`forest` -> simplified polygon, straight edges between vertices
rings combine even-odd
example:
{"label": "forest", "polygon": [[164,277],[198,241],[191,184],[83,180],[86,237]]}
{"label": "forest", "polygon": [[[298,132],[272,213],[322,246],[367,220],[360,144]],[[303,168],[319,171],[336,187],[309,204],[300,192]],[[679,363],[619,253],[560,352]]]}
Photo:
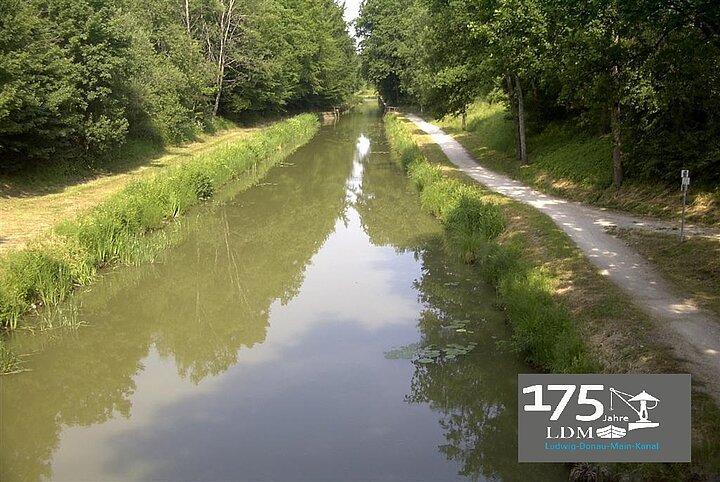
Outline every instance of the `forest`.
{"label": "forest", "polygon": [[342,7],[330,0],[0,0],[0,171],[11,171],[59,160],[95,164],[130,139],[139,139],[161,145],[180,143],[215,127],[217,116],[238,120],[340,106],[358,89],[359,64],[353,38],[348,34]]}
{"label": "forest", "polygon": [[690,169],[698,182],[711,187],[720,184],[720,4],[713,0],[480,0],[365,0],[357,23],[363,73],[390,105],[415,106],[438,117],[450,114],[464,117],[469,106],[478,98],[505,104],[514,124],[517,157],[523,165],[529,163],[527,138],[552,126],[570,125],[596,135],[608,136],[612,142],[613,183],[619,187],[625,180],[679,182],[679,169]]}

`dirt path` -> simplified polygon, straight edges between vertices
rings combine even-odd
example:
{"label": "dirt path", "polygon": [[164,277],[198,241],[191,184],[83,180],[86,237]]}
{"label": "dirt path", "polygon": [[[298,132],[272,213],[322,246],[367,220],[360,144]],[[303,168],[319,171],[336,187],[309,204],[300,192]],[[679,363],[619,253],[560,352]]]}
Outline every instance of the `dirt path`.
{"label": "dirt path", "polygon": [[32,194],[12,194],[15,189],[7,189],[11,193],[0,197],[0,254],[11,248],[20,248],[41,233],[49,231],[59,221],[75,217],[100,203],[110,195],[120,190],[130,182],[155,173],[164,168],[181,163],[190,157],[199,155],[226,144],[236,142],[257,129],[247,129],[235,128],[207,138],[203,141],[179,147],[169,147],[166,154],[154,159],[149,159],[146,163],[128,171],[97,176],[59,189],[55,192]]}
{"label": "dirt path", "polygon": [[[686,360],[689,369],[697,379],[705,383],[709,393],[720,403],[720,322],[688,300],[676,295],[647,261],[621,241],[606,232],[607,227],[636,227],[659,230],[668,229],[669,224],[605,211],[545,195],[507,177],[479,166],[472,157],[458,142],[435,126],[414,115],[406,115],[409,119],[430,136],[452,162],[466,174],[492,190],[535,207],[549,216],[577,245],[600,271],[633,297],[637,304],[658,321],[659,332],[674,349],[679,359]],[[718,236],[718,233],[702,229],[690,229],[700,235]]]}

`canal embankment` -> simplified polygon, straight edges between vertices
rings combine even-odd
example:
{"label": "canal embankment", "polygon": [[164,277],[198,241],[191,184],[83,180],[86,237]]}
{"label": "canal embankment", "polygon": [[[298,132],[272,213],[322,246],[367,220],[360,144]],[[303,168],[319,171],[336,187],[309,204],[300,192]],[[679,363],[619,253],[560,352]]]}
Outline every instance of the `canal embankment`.
{"label": "canal embankment", "polygon": [[[78,217],[60,222],[49,232],[40,234],[23,248],[7,251],[0,259],[0,325],[6,329],[14,329],[24,314],[40,307],[59,303],[77,286],[91,283],[100,268],[117,263],[133,263],[150,259],[162,247],[167,245],[171,237],[163,234],[162,229],[195,205],[209,199],[225,184],[241,177],[257,181],[265,172],[312,138],[319,128],[317,115],[303,114],[277,123],[260,131],[251,133],[235,142],[221,145],[148,176],[133,181]],[[17,368],[17,361],[2,345],[0,339],[1,367],[6,372]]]}
{"label": "canal embankment", "polygon": [[[563,373],[593,372],[612,373],[665,373],[682,371],[682,366],[652,328],[652,319],[633,304],[629,296],[600,274],[571,240],[549,217],[532,207],[486,189],[466,176],[452,165],[434,142],[410,123],[392,115],[386,117],[385,123],[394,158],[405,166],[408,175],[415,180],[424,207],[437,216],[446,227],[448,248],[472,264],[497,288],[498,303],[505,308],[513,332],[511,345],[532,364],[545,371]],[[590,468],[642,479],[685,480],[689,477],[707,478],[720,471],[720,411],[709,396],[697,389],[693,394],[693,464],[662,464],[628,465]]]}
{"label": "canal embankment", "polygon": [[473,480],[568,480],[568,469],[561,464],[517,464],[517,374],[533,370],[504,344],[509,336],[504,314],[494,306],[495,292],[473,267],[445,253],[443,226],[422,209],[414,186],[389,155],[382,119],[371,105],[341,118],[336,125],[322,127],[312,140],[273,168],[254,187],[238,192],[244,180],[229,183],[209,202],[192,209],[176,223],[183,239],[140,266],[118,265],[40,316],[56,323],[82,323],[80,330],[68,326],[36,334],[16,329],[8,345],[23,356],[23,375],[3,377],[0,404],[11,408],[0,420],[0,439],[13,442],[1,452],[0,480],[29,480],[333,480],[462,481]]}
{"label": "canal embankment", "polygon": [[22,248],[43,232],[51,230],[59,221],[74,218],[83,214],[129,184],[183,163],[190,159],[238,142],[247,136],[271,126],[273,122],[248,126],[241,126],[220,117],[213,122],[214,131],[200,134],[192,142],[176,145],[161,145],[149,139],[133,139],[109,153],[98,155],[90,160],[66,159],[60,158],[14,171],[0,171],[0,256],[6,251]]}

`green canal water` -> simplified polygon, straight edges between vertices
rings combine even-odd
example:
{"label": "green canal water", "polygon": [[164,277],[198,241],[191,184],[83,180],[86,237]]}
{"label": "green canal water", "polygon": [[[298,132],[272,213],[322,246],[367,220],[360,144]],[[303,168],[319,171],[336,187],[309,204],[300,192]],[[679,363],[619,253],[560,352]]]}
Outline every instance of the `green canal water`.
{"label": "green canal water", "polygon": [[[473,270],[445,255],[441,227],[420,209],[416,192],[389,157],[380,116],[368,107],[322,129],[312,141],[270,172],[261,184],[238,193],[229,188],[215,205],[200,208],[181,224],[178,244],[164,253],[156,264],[114,269],[91,287],[80,291],[54,313],[54,320],[83,324],[78,328],[54,329],[40,334],[16,333],[10,341],[14,350],[27,354],[24,373],[0,378],[0,481],[31,480],[98,481],[114,480],[192,481],[350,481],[568,480],[565,466],[517,464],[517,373],[529,370],[503,345],[509,334],[502,313],[493,307],[494,293]],[[448,346],[475,347],[464,356],[433,358],[432,350],[443,352]],[[417,351],[429,350],[433,363],[419,363]]]}

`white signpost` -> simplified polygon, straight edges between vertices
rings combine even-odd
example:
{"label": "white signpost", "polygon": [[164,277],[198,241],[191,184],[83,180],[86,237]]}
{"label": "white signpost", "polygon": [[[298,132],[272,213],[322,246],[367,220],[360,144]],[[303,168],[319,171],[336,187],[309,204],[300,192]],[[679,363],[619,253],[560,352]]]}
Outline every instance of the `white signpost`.
{"label": "white signpost", "polygon": [[685,212],[686,210],[686,199],[687,191],[689,187],[690,183],[689,170],[681,170],[681,179],[682,201],[682,216],[681,223],[680,238],[681,242],[684,241]]}

